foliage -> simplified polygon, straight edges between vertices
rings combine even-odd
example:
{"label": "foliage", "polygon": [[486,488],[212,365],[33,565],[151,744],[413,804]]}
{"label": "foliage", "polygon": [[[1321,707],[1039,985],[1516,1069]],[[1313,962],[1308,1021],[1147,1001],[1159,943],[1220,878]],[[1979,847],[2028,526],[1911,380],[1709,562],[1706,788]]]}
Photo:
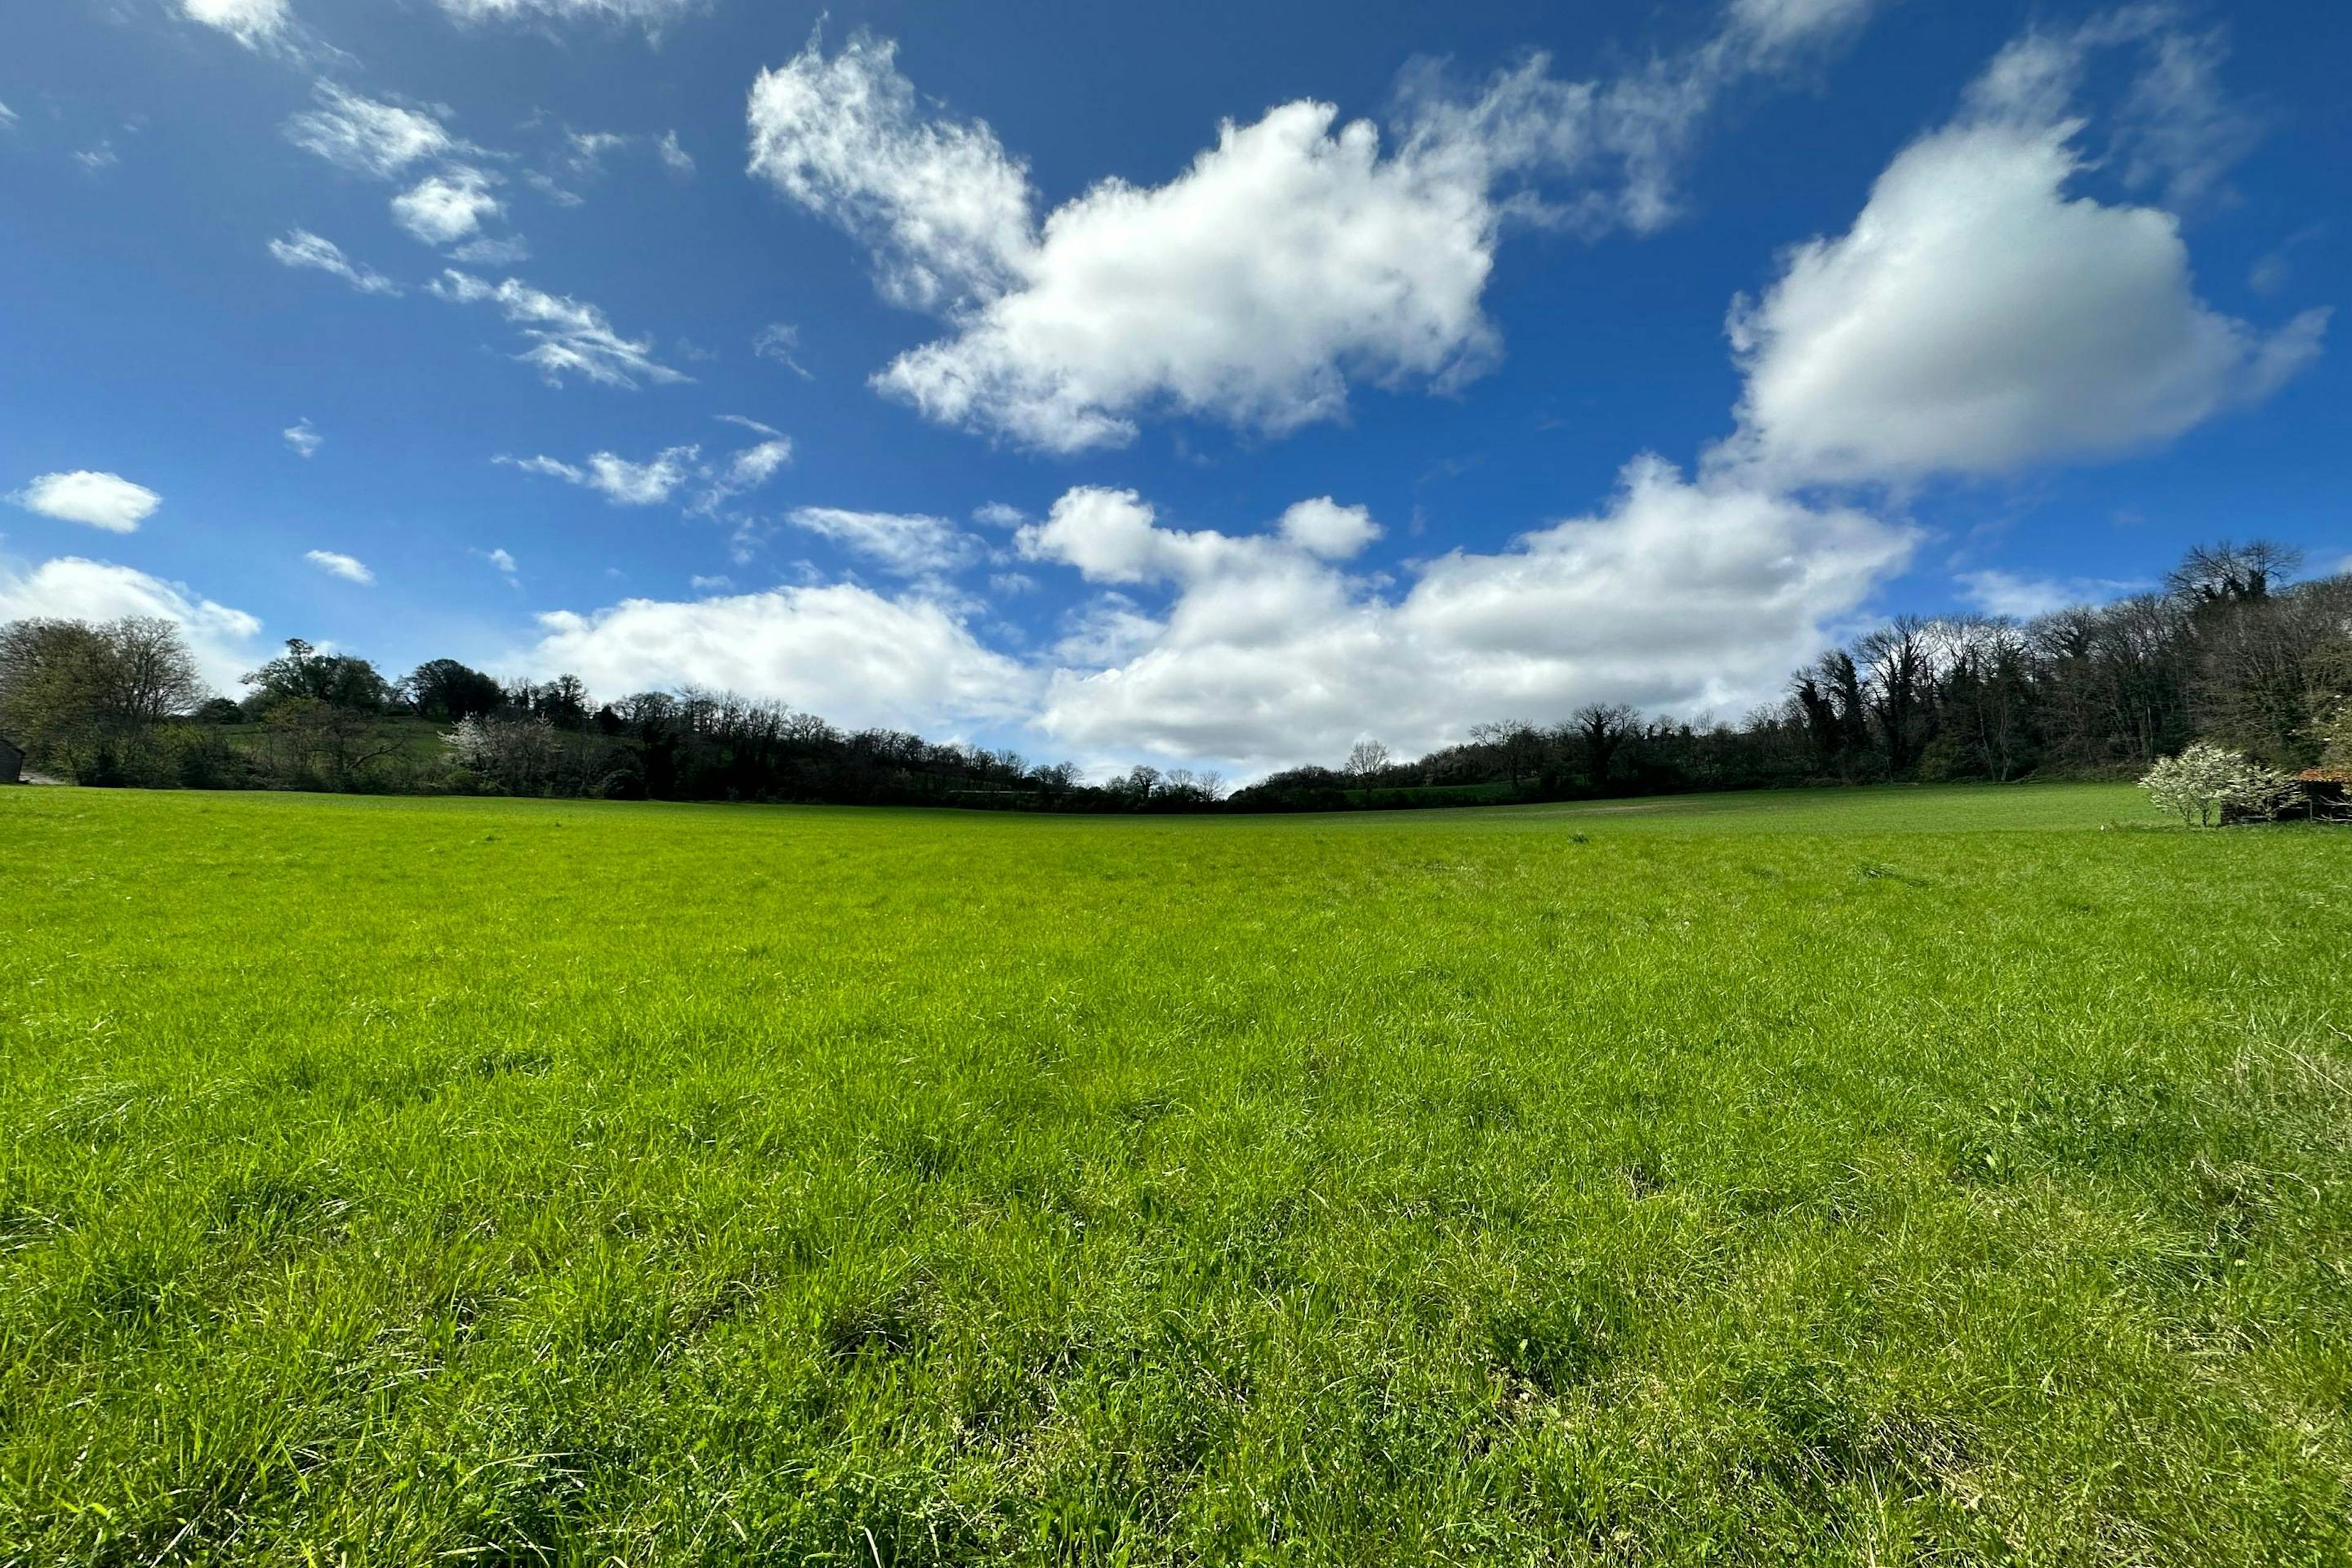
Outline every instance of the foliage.
{"label": "foliage", "polygon": [[2352,698],[2339,703],[2330,719],[2322,726],[2320,736],[2323,745],[2322,766],[2333,772],[2352,772]]}
{"label": "foliage", "polygon": [[1028,816],[271,795],[0,792],[10,871],[0,1026],[0,1563],[2169,1563],[2302,1568],[2352,1561],[2344,1346],[2352,1343],[2352,1068],[2340,970],[2352,838],[2321,830],[2100,832],[2136,799],[2128,784],[1787,791],[1332,820]]}
{"label": "foliage", "polygon": [[[2261,542],[2192,550],[2162,593],[2061,611],[2025,624],[1981,616],[1903,617],[1824,655],[1792,678],[1786,699],[1731,722],[1645,716],[1627,704],[1589,703],[1556,721],[1511,718],[1471,726],[1465,742],[1410,760],[1369,737],[1355,743],[1341,768],[1292,767],[1228,795],[1221,780],[1146,766],[1089,784],[1074,766],[884,730],[848,731],[786,704],[710,691],[640,692],[601,702],[576,676],[502,683],[454,659],[430,659],[391,685],[366,660],[297,641],[251,677],[254,717],[289,705],[286,724],[227,742],[227,763],[187,773],[226,784],[400,793],[435,791],[617,798],[952,805],[988,809],[1094,813],[1286,812],[1412,808],[1857,783],[2135,777],[2200,738],[2292,772],[2320,763],[2352,692],[2352,575],[2293,583],[2294,552]],[[183,778],[177,740],[110,721],[74,731],[94,736],[68,772],[88,783],[171,783]],[[69,684],[48,707],[69,714],[84,700]],[[217,702],[198,715],[210,727],[232,721]],[[465,736],[454,750],[432,738]]]}
{"label": "foliage", "polygon": [[244,683],[253,689],[246,700],[247,708],[263,713],[283,702],[309,701],[337,709],[371,712],[382,710],[394,697],[393,688],[368,660],[354,656],[320,651],[303,638],[288,639],[284,653],[245,676]]}
{"label": "foliage", "polygon": [[409,710],[420,717],[439,721],[454,721],[497,713],[507,701],[507,694],[495,678],[450,658],[438,658],[421,664],[398,683],[397,693]]}
{"label": "foliage", "polygon": [[2240,753],[2200,742],[2157,763],[2139,782],[2158,809],[2196,826],[2216,826],[2231,820],[2273,818],[2295,789],[2292,776],[2250,761]]}
{"label": "foliage", "polygon": [[152,761],[152,731],[165,720],[192,710],[207,693],[175,625],[161,618],[131,616],[99,625],[60,619],[32,619],[0,625],[0,732],[13,736],[37,764],[86,783],[120,783]]}

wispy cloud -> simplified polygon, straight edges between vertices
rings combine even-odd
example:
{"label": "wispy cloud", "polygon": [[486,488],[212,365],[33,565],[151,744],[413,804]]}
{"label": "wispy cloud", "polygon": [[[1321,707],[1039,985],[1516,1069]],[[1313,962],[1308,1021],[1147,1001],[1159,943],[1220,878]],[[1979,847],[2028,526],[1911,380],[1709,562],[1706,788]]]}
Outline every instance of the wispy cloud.
{"label": "wispy cloud", "polygon": [[798,328],[792,323],[773,322],[763,328],[754,336],[752,344],[755,354],[782,365],[803,379],[813,379],[813,375],[798,360]]}
{"label": "wispy cloud", "polygon": [[451,268],[428,287],[436,297],[457,303],[492,302],[531,346],[515,357],[537,367],[552,385],[573,374],[605,385],[634,389],[641,381],[661,384],[684,383],[692,378],[654,359],[652,337],[630,338],[621,335],[595,305],[551,294],[511,278],[495,284]]}
{"label": "wispy cloud", "polygon": [[315,430],[307,417],[283,430],[282,437],[289,447],[300,457],[308,458],[315,455],[326,439]]}
{"label": "wispy cloud", "polygon": [[336,244],[307,230],[296,228],[283,237],[268,241],[268,252],[281,266],[319,270],[341,279],[362,293],[394,296],[403,293],[401,286],[372,268],[352,261]]}

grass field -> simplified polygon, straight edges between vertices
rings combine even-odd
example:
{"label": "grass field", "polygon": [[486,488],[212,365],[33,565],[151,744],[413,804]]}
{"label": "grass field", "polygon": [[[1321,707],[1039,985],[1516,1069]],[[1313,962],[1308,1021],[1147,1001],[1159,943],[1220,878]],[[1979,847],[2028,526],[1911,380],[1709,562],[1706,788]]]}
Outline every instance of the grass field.
{"label": "grass field", "polygon": [[0,807],[0,1563],[1988,1563],[2345,1564],[2352,1538],[2352,832],[2165,829],[2128,787],[1840,792],[1315,819],[1068,819],[897,812],[12,790]]}

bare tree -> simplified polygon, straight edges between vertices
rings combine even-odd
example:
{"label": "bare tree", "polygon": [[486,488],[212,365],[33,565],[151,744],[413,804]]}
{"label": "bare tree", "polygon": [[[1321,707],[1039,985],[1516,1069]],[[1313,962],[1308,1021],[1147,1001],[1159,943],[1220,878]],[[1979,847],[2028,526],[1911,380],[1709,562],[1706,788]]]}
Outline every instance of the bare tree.
{"label": "bare tree", "polygon": [[1605,793],[1615,756],[1641,723],[1641,714],[1630,705],[1592,703],[1579,709],[1571,717],[1572,729],[1582,746],[1587,774],[1596,791]]}
{"label": "bare tree", "polygon": [[1391,766],[1391,755],[1385,744],[1376,740],[1367,739],[1357,742],[1351,748],[1343,769],[1345,773],[1361,782],[1367,782]]}

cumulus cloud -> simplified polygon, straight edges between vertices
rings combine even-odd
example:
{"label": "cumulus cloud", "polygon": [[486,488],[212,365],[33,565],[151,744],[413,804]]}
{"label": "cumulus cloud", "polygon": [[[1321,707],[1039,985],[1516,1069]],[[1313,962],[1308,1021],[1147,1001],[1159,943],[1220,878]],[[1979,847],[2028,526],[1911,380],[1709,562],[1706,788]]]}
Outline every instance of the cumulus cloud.
{"label": "cumulus cloud", "polygon": [[913,728],[1016,718],[1028,710],[1035,678],[1020,664],[981,645],[955,609],[917,591],[890,597],[855,584],[832,584],[681,602],[633,599],[587,615],[562,612],[541,616],[544,635],[524,659],[534,671],[578,673],[593,689],[608,692],[691,686],[775,699],[845,724]]}
{"label": "cumulus cloud", "polygon": [[947,520],[930,515],[860,511],[822,507],[803,507],[789,512],[787,521],[794,527],[814,534],[893,574],[911,578],[938,576],[969,562],[973,556],[973,542]]}
{"label": "cumulus cloud", "polygon": [[289,447],[300,457],[310,458],[324,443],[324,437],[314,429],[307,417],[282,431],[282,437]]}
{"label": "cumulus cloud", "polygon": [[350,582],[363,585],[373,584],[373,573],[363,563],[349,554],[316,549],[305,551],[304,559],[320,571]]}
{"label": "cumulus cloud", "polygon": [[484,559],[496,570],[511,582],[517,579],[519,572],[518,563],[511,553],[503,548],[494,548],[481,552]]}
{"label": "cumulus cloud", "polygon": [[691,379],[654,359],[652,338],[623,338],[596,307],[567,297],[552,295],[511,278],[495,285],[453,268],[429,286],[435,296],[457,303],[491,302],[531,345],[515,357],[537,367],[551,384],[561,384],[566,376],[578,375],[602,384],[634,389],[641,380],[659,384],[681,383]]}
{"label": "cumulus cloud", "polygon": [[[1666,179],[1715,97],[1742,75],[1778,68],[1800,42],[1843,30],[1868,7],[1860,0],[1737,5],[1705,45],[1616,85],[1557,80],[1538,55],[1464,95],[1429,69],[1414,79],[1393,151],[1369,120],[1341,123],[1335,106],[1304,100],[1278,106],[1248,125],[1228,121],[1187,170],[1158,187],[1108,179],[1039,220],[1026,170],[984,122],[925,112],[887,42],[859,34],[831,58],[817,44],[755,81],[749,106],[751,172],[867,246],[885,297],[948,317],[951,334],[898,357],[875,384],[934,419],[1063,453],[1129,441],[1141,416],[1169,410],[1274,434],[1343,415],[1351,384],[1449,388],[1484,372],[1499,350],[1480,302],[1507,217],[1654,226],[1670,214]],[[1526,188],[1545,180],[1579,184],[1565,206]]]}
{"label": "cumulus cloud", "polygon": [[179,625],[205,679],[220,690],[234,690],[257,661],[251,643],[262,627],[256,616],[195,595],[188,587],[124,566],[78,557],[61,557],[26,570],[0,558],[0,622],[37,616],[103,621],[127,616],[154,616]]}
{"label": "cumulus cloud", "polygon": [[1364,506],[1341,506],[1328,496],[1296,503],[1286,510],[1277,526],[1282,538],[1312,554],[1334,561],[1354,556],[1380,536],[1381,531]]}
{"label": "cumulus cloud", "polygon": [[289,142],[349,172],[383,180],[393,179],[415,163],[472,150],[451,135],[436,114],[369,99],[322,79],[315,89],[320,108],[291,117],[282,129]]}
{"label": "cumulus cloud", "polygon": [[415,237],[428,244],[449,245],[476,234],[483,219],[501,215],[504,206],[489,191],[495,176],[470,165],[457,165],[428,176],[392,199],[394,218]]}
{"label": "cumulus cloud", "polygon": [[187,19],[224,31],[249,48],[261,48],[282,38],[291,26],[294,17],[286,0],[181,0],[181,11]]}
{"label": "cumulus cloud", "polygon": [[353,262],[335,243],[299,227],[268,243],[270,255],[283,267],[319,270],[340,279],[364,294],[397,295],[403,292],[399,284],[370,267]]}
{"label": "cumulus cloud", "polygon": [[[1405,593],[1388,597],[1283,530],[1252,536],[1167,528],[1133,491],[1075,489],[1015,538],[1024,556],[1076,567],[1086,579],[1117,588],[1083,616],[1062,644],[1037,723],[1059,740],[1090,749],[1211,760],[1248,767],[1339,753],[1370,727],[1410,750],[1456,741],[1470,719],[1500,715],[1557,716],[1589,700],[1622,700],[1682,711],[1730,710],[1765,699],[1911,552],[1911,534],[1853,509],[1819,508],[1717,479],[1687,479],[1664,461],[1648,457],[1627,467],[1621,492],[1603,512],[1537,531],[1490,554],[1457,551],[1418,565]],[[1131,590],[1169,589],[1165,611],[1150,613]]]}
{"label": "cumulus cloud", "polygon": [[2316,354],[2327,315],[2314,310],[2269,332],[2216,311],[2197,296],[2178,218],[2156,207],[2109,205],[2068,190],[2084,166],[2081,120],[2063,117],[2073,82],[2072,50],[2032,36],[2004,52],[1973,89],[1964,116],[1905,149],[1881,175],[1850,231],[1797,247],[1761,300],[1735,304],[1728,329],[1746,376],[1738,436],[1727,451],[1795,479],[1898,480],[1939,473],[1990,474],[2055,459],[2113,454],[2162,442],[2232,405],[2263,397]]}
{"label": "cumulus cloud", "polygon": [[159,493],[108,471],[77,470],[40,475],[6,498],[12,504],[42,515],[119,533],[131,532],[162,504]]}

